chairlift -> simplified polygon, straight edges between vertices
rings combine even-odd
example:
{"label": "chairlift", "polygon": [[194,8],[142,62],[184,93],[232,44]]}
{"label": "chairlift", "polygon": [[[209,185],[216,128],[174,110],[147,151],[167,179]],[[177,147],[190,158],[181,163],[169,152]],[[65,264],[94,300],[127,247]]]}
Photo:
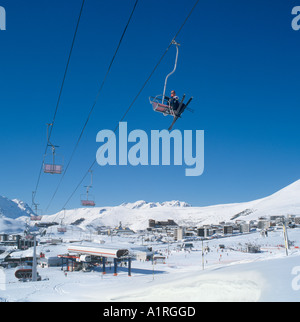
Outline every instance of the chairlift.
{"label": "chairlift", "polygon": [[90,195],[90,188],[92,188],[93,179],[92,174],[92,170],[88,171],[91,173],[91,184],[89,186],[85,186],[86,190],[86,195],[81,195],[81,205],[87,207],[95,207],[95,201],[94,196]]}
{"label": "chairlift", "polygon": [[[63,168],[62,164],[58,164],[56,163],[57,161],[56,148],[60,147],[58,146],[56,146],[51,143],[49,139],[49,127],[54,125],[52,124],[47,124],[47,137],[48,147],[51,147],[52,152],[50,156],[49,154],[49,159],[48,161],[48,156],[45,156],[44,163],[44,173],[49,174],[62,174],[63,170]],[[45,163],[45,159],[47,159],[46,161]],[[51,157],[51,162],[50,160]]]}
{"label": "chairlift", "polygon": [[95,203],[93,200],[82,200],[81,202],[82,206],[93,207],[95,207],[96,204]]}
{"label": "chairlift", "polygon": [[[173,74],[174,74],[177,68],[178,57],[179,53],[179,46],[181,45],[174,40],[173,39],[172,44],[176,46],[176,55],[174,69],[167,76],[165,80],[163,92],[162,96],[161,94],[160,94],[154,97],[152,95],[149,99],[150,103],[151,104],[154,111],[157,112],[161,113],[165,116],[170,115],[173,117],[173,122],[169,128],[169,132],[173,127],[178,118],[180,118],[184,111],[193,99],[191,97],[186,104],[184,102],[185,98],[185,94],[183,97],[177,109],[178,110],[174,110],[170,103],[170,99],[165,95],[166,91],[167,83],[169,77]],[[193,110],[189,109],[187,109],[191,111]]]}
{"label": "chairlift", "polygon": [[62,233],[68,232],[67,231],[67,229],[65,225],[63,224],[65,216],[65,209],[63,210],[64,212],[63,219],[61,221],[60,225],[57,229],[57,232]]}
{"label": "chairlift", "polygon": [[35,191],[33,191],[32,194],[32,204],[31,208],[34,209],[34,214],[32,215],[30,215],[30,220],[33,221],[41,221],[43,216],[41,215],[42,211],[39,209],[38,208],[39,204],[35,203],[34,199],[35,195]]}
{"label": "chairlift", "polygon": [[61,233],[65,233],[67,231],[66,227],[60,226],[62,227],[58,227],[57,230],[57,232]]}
{"label": "chairlift", "polygon": [[41,221],[42,220],[42,216],[32,216],[34,215],[30,216],[30,220],[33,221]]}

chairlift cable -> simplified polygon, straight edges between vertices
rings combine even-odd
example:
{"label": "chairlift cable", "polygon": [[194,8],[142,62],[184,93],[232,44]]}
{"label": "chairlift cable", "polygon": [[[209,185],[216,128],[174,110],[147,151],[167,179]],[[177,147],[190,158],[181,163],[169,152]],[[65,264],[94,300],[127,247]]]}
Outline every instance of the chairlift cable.
{"label": "chairlift cable", "polygon": [[[118,130],[120,122],[122,122],[125,118],[144,89],[152,77],[154,73],[160,64],[172,45],[176,42],[176,39],[192,14],[200,0],[197,0],[196,2],[187,16],[177,32],[167,48],[150,74],[144,83],[136,96],[118,123],[116,127],[113,132],[114,134]],[[62,208],[66,208],[67,205],[70,201],[86,177],[92,169],[96,163],[98,161],[95,159],[80,181],[67,200]]]}
{"label": "chairlift cable", "polygon": [[82,14],[85,2],[85,0],[83,0],[82,3],[80,11],[75,30],[67,62],[62,82],[57,102],[55,110],[53,117],[51,128],[48,134],[48,140],[46,145],[42,163],[40,169],[36,186],[33,197],[34,202],[35,198],[39,185],[44,163],[48,148],[48,143],[51,137],[53,128],[58,110],[63,90],[68,70],[76,38]]}
{"label": "chairlift cable", "polygon": [[52,197],[46,209],[46,213],[47,212],[54,199],[65,176],[73,159],[74,156],[82,137],[84,132],[91,117],[93,111],[96,105],[101,93],[108,76],[112,67],[123,40],[132,18],[138,4],[139,0],[136,0],[136,1],[133,8],[129,18],[123,31],[122,35],[120,39],[117,47],[110,63],[105,76],[102,82],[95,99],[93,104],[90,110],[87,118],[79,136],[73,150],[69,161],[63,173],[56,189],[52,196]]}

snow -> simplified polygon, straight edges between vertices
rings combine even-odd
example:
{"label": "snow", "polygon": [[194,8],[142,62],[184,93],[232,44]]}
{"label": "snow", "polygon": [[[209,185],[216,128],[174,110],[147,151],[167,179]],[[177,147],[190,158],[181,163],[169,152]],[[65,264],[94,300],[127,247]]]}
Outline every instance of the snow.
{"label": "snow", "polygon": [[135,231],[147,229],[148,225],[149,219],[153,219],[157,221],[166,221],[172,218],[178,225],[185,226],[199,226],[207,224],[217,224],[224,221],[226,222],[238,219],[247,221],[256,220],[261,216],[280,215],[300,215],[300,180],[294,183],[270,196],[254,201],[231,204],[226,204],[204,207],[193,207],[185,202],[179,201],[173,201],[160,203],[154,202],[138,201],[134,203],[123,203],[121,206],[111,207],[79,208],[59,212],[53,215],[43,216],[42,222],[55,222],[59,223],[63,220],[65,224],[69,225],[73,223],[77,220],[84,219],[79,226],[83,229],[100,226],[104,226],[117,227],[121,221],[123,227],[127,227]]}
{"label": "snow", "polygon": [[[89,229],[103,226],[116,227],[122,222],[122,227],[127,227],[135,231],[143,230],[147,228],[149,219],[153,219],[157,221],[166,221],[172,218],[178,225],[185,226],[199,226],[207,224],[217,224],[223,221],[227,222],[237,219],[248,221],[257,219],[262,216],[279,215],[300,215],[300,179],[292,184],[268,197],[248,202],[229,204],[224,204],[205,207],[193,207],[186,202],[178,201],[172,201],[160,203],[156,202],[147,202],[142,200],[132,203],[123,203],[121,206],[111,207],[80,208],[61,211],[53,215],[43,216],[42,222],[55,222],[70,225],[79,220],[82,222],[77,226],[83,229]],[[17,220],[16,225],[18,232],[20,225],[19,221],[25,222],[32,211],[29,206],[22,202],[17,200],[11,201],[4,197],[0,197],[0,210],[4,217]],[[3,222],[0,230],[6,231],[6,227]]]}
{"label": "snow", "polygon": [[14,219],[18,218],[22,216],[27,216],[27,217],[32,214],[33,214],[33,212],[29,206],[25,203],[17,199],[11,200],[5,197],[0,196],[0,214],[1,214],[9,218]]}
{"label": "snow", "polygon": [[[208,240],[204,242],[204,247],[208,246],[210,250],[204,257],[204,271],[202,267],[202,242],[194,242],[194,249],[190,251],[179,250],[176,243],[152,245],[155,251],[159,251],[166,256],[166,262],[153,265],[151,261],[132,261],[132,277],[128,276],[127,267],[118,267],[118,276],[113,276],[113,270],[107,266],[107,274],[103,275],[100,267],[91,272],[68,272],[66,276],[60,267],[44,268],[38,268],[38,272],[42,277],[42,281],[24,283],[17,281],[14,275],[15,268],[5,270],[6,277],[5,289],[0,291],[0,298],[6,301],[33,301],[42,302],[56,301],[138,302],[184,302],[233,301],[237,302],[300,301],[300,290],[299,279],[293,272],[300,264],[300,228],[288,230],[290,239],[295,242],[287,257],[283,246],[283,231],[270,232],[268,237],[263,237],[258,233]],[[93,243],[99,245],[101,240],[106,246],[120,245],[135,246],[132,242],[138,243],[134,237],[113,237],[112,242],[110,237],[93,235]],[[47,258],[67,252],[68,242],[64,242],[60,245],[38,245],[37,253],[44,252]],[[261,245],[263,252],[255,254],[251,254],[240,251],[243,245],[250,242]],[[226,246],[223,252],[219,247],[220,243]],[[32,249],[28,249],[26,255],[32,254]],[[20,252],[13,255],[18,258]]]}
{"label": "snow", "polygon": [[4,217],[0,218],[0,232],[3,233],[8,234],[15,233],[19,233],[24,231],[24,223],[21,221],[8,218]]}
{"label": "snow", "polygon": [[[52,238],[63,240],[59,245],[41,244],[37,246],[37,254],[44,253],[47,258],[67,253],[69,244],[91,245],[136,250],[142,245],[151,246],[155,252],[166,257],[164,263],[137,260],[132,262],[132,276],[129,277],[127,267],[118,267],[118,276],[113,276],[113,269],[107,268],[107,274],[103,275],[101,266],[90,272],[63,272],[60,267],[38,268],[43,281],[23,283],[18,281],[14,276],[15,268],[0,270],[0,298],[4,301],[26,301],[49,302],[53,301],[140,302],[188,302],[229,301],[239,302],[300,301],[300,228],[288,229],[289,239],[294,242],[287,257],[285,249],[283,231],[279,228],[268,233],[268,237],[263,237],[259,232],[255,232],[208,240],[203,241],[204,247],[209,247],[210,251],[205,251],[202,262],[202,241],[192,241],[194,247],[191,251],[181,250],[176,242],[162,243],[151,241],[151,235],[147,236],[138,233],[130,236],[116,236],[98,235],[94,233],[96,227],[103,226],[116,227],[121,221],[123,227],[128,227],[136,231],[147,228],[149,219],[163,221],[172,219],[180,225],[194,226],[238,219],[249,221],[263,216],[300,214],[300,180],[268,197],[249,202],[205,207],[193,207],[183,202],[175,201],[161,203],[141,201],[126,203],[116,207],[102,207],[73,209],[43,217],[42,222],[63,222],[69,230],[64,234],[57,233],[57,226],[48,227],[46,236],[38,238],[42,242]],[[28,209],[24,203],[9,200],[2,197],[0,203],[3,215],[0,219],[0,231],[22,231]],[[252,254],[244,252],[248,243],[261,247],[261,253]],[[32,248],[25,251],[12,252],[11,257],[32,256]],[[15,217],[20,210],[21,217]],[[225,249],[220,249],[220,244],[224,245]],[[74,225],[75,220],[80,224]]]}

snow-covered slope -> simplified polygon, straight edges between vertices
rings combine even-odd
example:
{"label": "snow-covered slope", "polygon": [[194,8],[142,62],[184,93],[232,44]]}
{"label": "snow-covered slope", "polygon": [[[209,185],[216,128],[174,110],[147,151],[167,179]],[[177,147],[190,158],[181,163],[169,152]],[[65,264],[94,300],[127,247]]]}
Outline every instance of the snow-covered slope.
{"label": "snow-covered slope", "polygon": [[25,226],[23,221],[9,218],[4,217],[0,217],[0,233],[4,233],[8,234],[15,233],[20,233],[24,231],[24,228]]}
{"label": "snow-covered slope", "polygon": [[92,209],[82,208],[69,210],[52,215],[43,217],[43,221],[55,221],[59,223],[63,220],[63,224],[73,224],[77,221],[81,228],[103,226],[118,226],[121,221],[123,226],[136,230],[147,228],[149,219],[162,221],[172,219],[178,224],[184,226],[191,225],[196,226],[206,224],[216,224],[222,221],[232,221],[236,219],[240,219],[248,221],[259,218],[260,216],[281,215],[285,215],[292,214],[300,216],[300,180],[268,197],[253,201],[242,203],[220,205],[205,207],[193,207],[184,202],[175,201],[160,203],[142,201],[138,201],[134,203],[125,203],[116,207],[97,207]]}
{"label": "snow-covered slope", "polygon": [[[184,202],[177,201],[163,202],[164,203],[154,202],[139,201],[132,203],[124,203],[120,206],[112,207],[81,208],[69,210],[52,215],[47,216],[43,216],[42,222],[52,222],[63,223],[67,225],[74,224],[82,228],[95,228],[101,226],[109,226],[111,227],[118,226],[121,221],[123,227],[129,227],[135,231],[144,229],[148,227],[149,218],[158,221],[165,221],[172,218],[177,224],[184,226],[197,226],[205,224],[217,224],[223,221],[232,221],[236,219],[248,220],[254,220],[262,216],[295,214],[300,216],[300,179],[285,188],[267,197],[253,201],[242,203],[217,205],[206,207],[194,207]],[[10,200],[4,197],[0,197],[0,215],[3,219],[0,223],[0,232],[10,230],[15,227],[18,231],[20,228],[20,220],[16,220],[15,225],[14,224],[15,219],[22,219],[26,218],[33,213],[30,207],[22,201],[16,200]]]}
{"label": "snow-covered slope", "polygon": [[28,218],[28,216],[32,215],[33,213],[32,209],[25,203],[17,199],[11,200],[5,197],[0,197],[0,233],[18,233],[24,231],[24,221],[18,220],[25,217]]}
{"label": "snow-covered slope", "polygon": [[33,212],[31,208],[25,203],[24,202],[17,199],[11,200],[5,197],[0,196],[0,215],[4,216],[8,218],[14,219],[18,218],[22,216],[28,216],[32,214],[33,214]]}

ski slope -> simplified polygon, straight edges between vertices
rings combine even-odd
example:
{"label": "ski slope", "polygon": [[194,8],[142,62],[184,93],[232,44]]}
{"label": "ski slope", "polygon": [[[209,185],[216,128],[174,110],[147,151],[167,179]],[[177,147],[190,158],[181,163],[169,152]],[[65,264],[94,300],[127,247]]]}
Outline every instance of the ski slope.
{"label": "ski slope", "polygon": [[[133,203],[125,203],[116,207],[100,207],[89,209],[73,209],[43,217],[43,221],[60,223],[61,219],[67,226],[82,218],[80,224],[70,226],[66,234],[59,234],[56,226],[48,228],[46,238],[62,238],[63,242],[59,245],[38,245],[37,254],[41,252],[50,257],[66,253],[71,242],[83,243],[87,238],[96,245],[103,244],[109,247],[137,247],[143,242],[166,257],[165,262],[152,265],[152,262],[132,261],[132,277],[128,276],[127,267],[118,267],[118,276],[113,276],[113,270],[108,269],[107,274],[103,275],[100,267],[90,272],[69,272],[65,274],[60,267],[38,268],[43,281],[32,283],[21,283],[14,276],[15,268],[0,270],[0,300],[5,301],[43,301],[47,302],[56,301],[139,302],[167,302],[240,301],[244,302],[281,301],[300,301],[300,228],[289,229],[288,234],[293,244],[287,257],[284,246],[283,231],[279,229],[269,232],[268,237],[262,237],[259,232],[205,241],[203,247],[209,247],[210,251],[205,253],[202,261],[202,241],[195,241],[193,251],[179,250],[177,243],[165,244],[143,240],[140,234],[129,236],[101,236],[93,234],[93,229],[99,226],[118,226],[121,221],[124,228],[126,226],[136,231],[147,228],[149,219],[162,220],[172,219],[180,225],[186,226],[242,219],[248,221],[262,216],[277,215],[300,214],[300,180],[296,182],[270,196],[250,202],[202,207],[193,207],[186,203],[177,201],[159,203],[140,201]],[[6,200],[2,197],[3,204],[7,205],[6,209],[2,206],[2,215],[0,219],[0,232],[15,230],[22,231],[24,221],[28,216],[28,209],[24,203]],[[245,246],[250,243],[261,247],[262,253],[252,254],[244,252]],[[12,256],[18,258],[19,254],[30,256],[33,250],[29,249],[24,252],[13,252]],[[219,249],[220,244],[225,246],[224,250]],[[21,217],[16,217],[19,212]]]}
{"label": "ski slope", "polygon": [[[194,242],[194,249],[190,251],[179,250],[177,244],[163,245],[159,244],[153,245],[155,251],[159,251],[166,256],[165,263],[157,263],[153,266],[151,262],[132,261],[132,277],[128,276],[126,267],[118,267],[118,276],[113,276],[113,270],[107,266],[106,275],[102,274],[101,268],[91,272],[70,272],[66,274],[58,267],[37,269],[42,278],[42,282],[28,283],[18,282],[14,276],[15,269],[9,269],[5,271],[5,279],[0,280],[0,298],[4,301],[54,302],[79,301],[114,302],[189,302],[226,301],[243,302],[300,301],[300,294],[300,228],[289,230],[290,239],[294,242],[287,257],[283,246],[283,231],[270,232],[269,237],[264,238],[258,233],[205,241],[204,247],[209,247],[210,251],[205,253],[202,263],[202,247],[201,242]],[[38,246],[37,252],[43,251],[48,256],[65,253],[69,243],[65,243],[57,246],[47,245]],[[249,242],[261,245],[262,253],[251,254],[241,251],[241,247]],[[123,244],[130,245],[133,240],[115,237],[112,241],[107,237],[102,237],[106,245]],[[218,247],[221,242],[226,247],[223,251]],[[99,239],[93,241],[99,244]]]}

